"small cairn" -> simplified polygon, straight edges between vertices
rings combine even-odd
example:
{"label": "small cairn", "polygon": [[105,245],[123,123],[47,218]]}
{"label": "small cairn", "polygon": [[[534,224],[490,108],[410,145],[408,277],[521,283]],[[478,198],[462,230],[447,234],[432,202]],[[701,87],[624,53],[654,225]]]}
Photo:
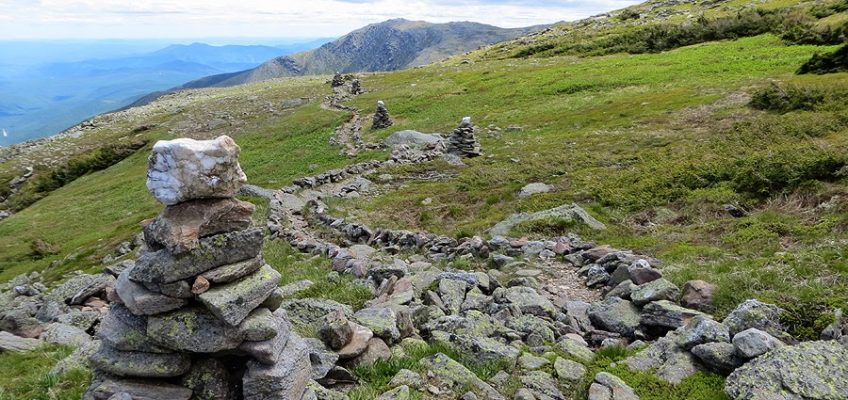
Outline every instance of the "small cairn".
{"label": "small cairn", "polygon": [[458,127],[453,132],[448,139],[447,150],[448,153],[464,157],[476,157],[482,155],[480,144],[475,135],[475,130],[470,117],[464,117]]}
{"label": "small cairn", "polygon": [[351,94],[354,95],[359,95],[363,93],[360,80],[358,79],[354,79],[351,83]]}
{"label": "small cairn", "polygon": [[334,88],[341,87],[345,85],[345,81],[344,77],[341,73],[337,72],[333,77],[331,83],[331,87]]}
{"label": "small cairn", "polygon": [[90,359],[95,372],[92,384],[84,399],[106,400],[116,398],[187,400],[191,399],[300,400],[304,395],[311,373],[306,344],[291,329],[287,314],[279,306],[282,300],[278,285],[280,274],[265,263],[261,254],[265,230],[252,226],[251,217],[255,206],[233,198],[247,180],[238,163],[239,147],[230,137],[222,136],[213,140],[178,139],[156,143],[149,159],[147,186],[155,198],[166,206],[159,216],[144,226],[146,247],[136,261],[118,276],[114,302],[98,329],[101,347]]}
{"label": "small cairn", "polygon": [[373,118],[372,127],[374,129],[384,129],[389,127],[393,125],[393,122],[386,107],[384,101],[377,101],[377,108]]}

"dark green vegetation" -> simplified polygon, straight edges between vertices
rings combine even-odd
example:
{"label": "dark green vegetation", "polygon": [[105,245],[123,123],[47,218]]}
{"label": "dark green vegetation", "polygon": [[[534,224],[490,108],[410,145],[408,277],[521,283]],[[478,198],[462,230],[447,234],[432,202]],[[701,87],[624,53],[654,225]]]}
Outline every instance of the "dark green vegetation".
{"label": "dark green vegetation", "polygon": [[800,74],[827,74],[848,71],[848,46],[844,46],[833,53],[821,55],[816,53],[808,62],[801,66],[798,72]]}
{"label": "dark green vegetation", "polygon": [[48,373],[53,366],[72,352],[69,348],[51,345],[47,345],[30,352],[18,353],[0,353],[0,400],[79,400],[88,387],[90,376],[89,371],[82,369],[73,369],[60,376],[52,376]]}

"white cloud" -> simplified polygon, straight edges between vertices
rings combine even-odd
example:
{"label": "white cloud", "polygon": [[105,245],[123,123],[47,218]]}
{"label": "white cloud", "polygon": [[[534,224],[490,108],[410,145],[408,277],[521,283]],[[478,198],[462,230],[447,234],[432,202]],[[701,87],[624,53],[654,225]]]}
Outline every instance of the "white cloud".
{"label": "white cloud", "polygon": [[310,0],[306,1],[276,0],[133,0],[0,0],[0,39],[43,38],[189,38],[216,37],[317,37],[338,36],[364,25],[392,18],[402,18],[440,22],[468,20],[506,27],[515,27],[578,19],[639,2],[628,0],[571,0],[549,1],[521,0],[490,0],[464,1],[426,0],[413,1],[393,0],[362,1],[356,0]]}

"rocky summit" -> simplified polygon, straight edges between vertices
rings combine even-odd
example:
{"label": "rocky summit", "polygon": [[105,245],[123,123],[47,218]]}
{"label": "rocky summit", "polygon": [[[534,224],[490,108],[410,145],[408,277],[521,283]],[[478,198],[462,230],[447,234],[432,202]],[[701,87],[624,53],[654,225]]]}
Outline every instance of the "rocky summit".
{"label": "rocky summit", "polygon": [[232,198],[246,180],[238,164],[239,148],[231,138],[224,136],[209,141],[181,140],[158,142],[153,148],[148,175],[148,189],[166,208],[144,230],[148,245],[134,265],[123,270],[117,278],[115,302],[101,323],[99,349],[90,356],[95,377],[84,399],[130,398],[141,399],[302,399],[309,377],[309,361],[301,339],[289,329],[287,313],[266,301],[277,288],[281,274],[266,265],[262,266],[261,247],[250,243],[262,244],[262,232],[250,227],[254,206]]}

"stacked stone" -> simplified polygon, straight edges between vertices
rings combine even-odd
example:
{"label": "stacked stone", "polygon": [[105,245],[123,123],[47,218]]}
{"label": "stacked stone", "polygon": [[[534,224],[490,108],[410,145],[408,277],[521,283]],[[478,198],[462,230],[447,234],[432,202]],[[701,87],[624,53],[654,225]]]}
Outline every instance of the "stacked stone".
{"label": "stacked stone", "polygon": [[333,88],[340,87],[345,85],[345,81],[344,77],[341,73],[337,72],[333,77],[331,83],[331,87]]}
{"label": "stacked stone", "polygon": [[285,310],[278,309],[281,301],[278,290],[280,274],[265,263],[261,254],[264,230],[250,225],[255,206],[233,198],[247,180],[238,163],[239,148],[231,138],[223,136],[214,140],[200,141],[185,139],[157,142],[150,157],[147,186],[156,199],[167,206],[161,214],[144,228],[146,248],[134,264],[122,272],[117,279],[114,302],[98,331],[102,346],[90,359],[96,376],[85,398],[91,399],[130,398],[184,400],[195,399],[300,400],[312,373],[305,343],[291,331]]}
{"label": "stacked stone", "polygon": [[461,122],[458,128],[455,129],[449,138],[447,148],[448,153],[455,154],[464,157],[476,157],[482,155],[480,144],[474,133],[474,128],[470,117],[464,117]]}
{"label": "stacked stone", "polygon": [[383,101],[377,101],[377,109],[374,115],[372,125],[373,129],[384,129],[389,127],[393,125],[393,122],[387,110]]}

